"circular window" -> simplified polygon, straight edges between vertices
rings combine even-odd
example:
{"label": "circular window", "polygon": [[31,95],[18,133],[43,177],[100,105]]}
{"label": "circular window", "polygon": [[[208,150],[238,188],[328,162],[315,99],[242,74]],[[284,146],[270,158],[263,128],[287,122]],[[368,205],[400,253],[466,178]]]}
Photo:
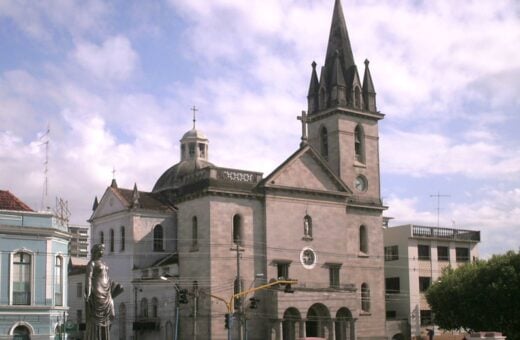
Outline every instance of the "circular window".
{"label": "circular window", "polygon": [[313,249],[309,248],[310,247],[307,247],[303,248],[300,254],[300,261],[304,267],[304,268],[309,269],[313,269],[316,264],[317,260],[317,256]]}

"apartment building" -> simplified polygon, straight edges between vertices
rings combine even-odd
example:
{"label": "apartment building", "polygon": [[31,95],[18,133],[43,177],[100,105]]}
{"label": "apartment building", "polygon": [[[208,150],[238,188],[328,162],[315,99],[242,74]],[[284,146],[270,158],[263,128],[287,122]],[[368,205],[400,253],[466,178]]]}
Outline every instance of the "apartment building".
{"label": "apartment building", "polygon": [[407,320],[410,326],[412,336],[426,335],[426,329],[434,327],[434,319],[424,294],[430,285],[440,277],[444,269],[449,266],[453,268],[463,265],[478,258],[478,244],[480,240],[480,231],[414,225],[409,224],[395,227],[384,228],[385,278],[386,306],[386,315],[388,320]]}

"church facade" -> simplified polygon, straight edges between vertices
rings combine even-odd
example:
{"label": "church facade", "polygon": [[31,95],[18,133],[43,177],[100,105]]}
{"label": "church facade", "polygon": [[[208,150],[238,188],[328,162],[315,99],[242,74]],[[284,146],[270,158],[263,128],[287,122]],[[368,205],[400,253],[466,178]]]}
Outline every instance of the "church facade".
{"label": "church facade", "polygon": [[[164,172],[150,192],[120,189],[113,184],[95,207],[91,220],[93,243],[107,242],[107,234],[114,238],[114,230],[126,230],[120,238],[131,256],[105,255],[109,266],[116,266],[119,278],[125,275],[122,271],[134,271],[127,280],[135,290],[127,287],[125,317],[134,320],[134,328],[123,330],[137,339],[162,338],[178,333],[178,339],[227,339],[230,333],[234,339],[265,340],[320,338],[329,340],[356,339],[385,339],[385,312],[382,213],[384,209],[380,195],[379,147],[378,122],[385,117],[376,109],[376,96],[367,60],[365,64],[362,81],[354,60],[340,1],[336,0],[324,65],[319,72],[313,62],[308,97],[308,109],[299,118],[302,123],[301,146],[271,173],[265,176],[257,172],[219,167],[209,161],[209,140],[195,126],[181,138],[180,161]],[[187,304],[181,304],[175,298],[176,313],[157,314],[156,329],[138,328],[139,310],[136,285],[146,283],[150,287],[165,287],[159,283],[166,278],[176,285],[171,294],[187,289]],[[297,280],[293,285],[277,285],[261,288],[276,280]],[[251,291],[239,299],[231,299],[234,294]],[[144,276],[143,271],[155,270],[156,275]],[[164,275],[166,267],[170,275]]]}

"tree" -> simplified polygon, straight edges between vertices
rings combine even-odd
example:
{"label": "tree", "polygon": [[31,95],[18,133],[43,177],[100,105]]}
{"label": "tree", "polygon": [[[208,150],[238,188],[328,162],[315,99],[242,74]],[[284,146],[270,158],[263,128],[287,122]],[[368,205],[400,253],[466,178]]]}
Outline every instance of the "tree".
{"label": "tree", "polygon": [[440,327],[447,330],[453,330],[463,328],[469,331],[502,331],[509,340],[520,340],[520,252],[511,251],[503,255],[495,255],[487,261],[481,260],[455,269],[447,268],[439,280],[432,285],[426,293],[427,300],[435,317],[435,323]]}

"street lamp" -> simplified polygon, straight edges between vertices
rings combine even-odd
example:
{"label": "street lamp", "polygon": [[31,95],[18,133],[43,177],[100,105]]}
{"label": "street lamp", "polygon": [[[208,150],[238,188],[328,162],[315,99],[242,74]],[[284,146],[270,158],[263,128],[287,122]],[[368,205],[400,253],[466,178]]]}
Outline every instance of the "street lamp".
{"label": "street lamp", "polygon": [[174,282],[170,280],[171,276],[166,274],[167,275],[160,276],[160,279],[165,281],[172,282],[174,287],[176,291],[175,298],[175,323],[174,340],[178,340],[179,320],[179,305],[181,301],[179,300],[179,296],[182,292],[183,298],[182,303],[187,303],[186,292],[186,290],[180,289],[180,288],[177,283]]}
{"label": "street lamp", "polygon": [[[241,321],[241,317],[243,316],[245,318],[243,319],[244,325],[244,340],[248,340],[247,323],[247,318],[245,314],[245,312],[242,313],[245,315],[240,315],[239,316],[239,322]],[[246,292],[249,292],[255,283],[257,279],[261,279],[265,276],[264,275],[263,273],[256,273],[255,276]],[[251,298],[256,300],[251,300],[252,305],[254,304],[256,307],[256,303],[259,299]],[[243,297],[242,303],[246,300],[247,296],[247,294]],[[244,311],[244,308],[242,308],[242,311]]]}

